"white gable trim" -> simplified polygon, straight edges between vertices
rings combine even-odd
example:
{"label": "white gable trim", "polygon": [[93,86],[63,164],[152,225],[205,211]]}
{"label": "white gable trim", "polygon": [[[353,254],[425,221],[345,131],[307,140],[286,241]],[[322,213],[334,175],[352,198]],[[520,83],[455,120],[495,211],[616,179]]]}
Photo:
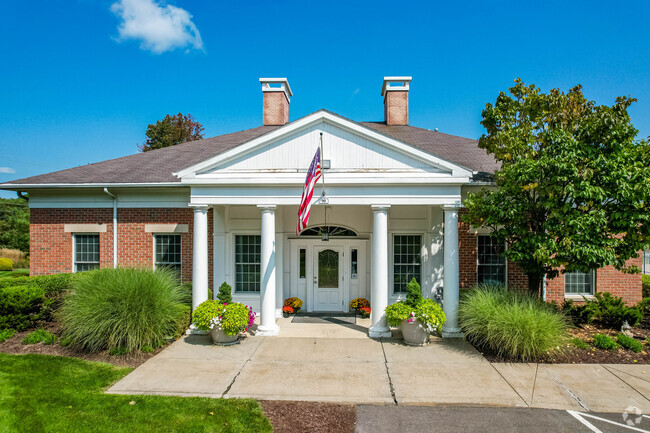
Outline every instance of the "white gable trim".
{"label": "white gable trim", "polygon": [[322,110],[311,114],[262,136],[201,162],[174,173],[178,177],[184,180],[194,178],[199,172],[208,170],[239,156],[243,155],[269,143],[319,122],[323,121],[355,133],[366,138],[385,145],[403,154],[419,159],[439,168],[450,171],[453,177],[472,177],[472,171],[466,168],[422,151],[402,142],[383,135],[363,126],[328,112]]}

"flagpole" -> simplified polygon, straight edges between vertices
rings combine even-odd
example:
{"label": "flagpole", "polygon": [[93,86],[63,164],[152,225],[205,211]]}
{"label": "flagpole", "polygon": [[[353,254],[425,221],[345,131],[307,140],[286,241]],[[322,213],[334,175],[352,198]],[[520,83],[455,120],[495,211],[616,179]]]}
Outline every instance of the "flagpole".
{"label": "flagpole", "polygon": [[321,196],[323,200],[324,201],[326,193],[325,195],[324,170],[325,170],[323,166],[324,166],[323,145],[323,132],[320,132],[320,143],[321,163],[321,169],[322,189],[322,194]]}

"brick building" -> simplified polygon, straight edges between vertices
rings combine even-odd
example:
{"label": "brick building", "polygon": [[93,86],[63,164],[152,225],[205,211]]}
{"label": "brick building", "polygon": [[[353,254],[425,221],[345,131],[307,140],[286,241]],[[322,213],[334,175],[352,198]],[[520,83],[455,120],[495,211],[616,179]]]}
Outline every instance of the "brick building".
{"label": "brick building", "polygon": [[[356,122],[322,109],[289,123],[289,106],[292,92],[287,79],[260,79],[263,93],[263,125],[256,128],[1,184],[0,188],[29,192],[31,213],[31,274],[36,275],[118,266],[174,267],[185,281],[192,281],[194,307],[207,298],[208,287],[218,287],[224,280],[234,287],[233,299],[251,304],[261,315],[260,333],[273,335],[278,332],[275,320],[286,297],[297,296],[304,300],[306,311],[347,311],[349,300],[358,297],[370,298],[373,308],[371,336],[382,336],[388,332],[382,312],[386,305],[404,297],[407,283],[413,276],[420,282],[424,296],[436,297],[444,286],[444,308],[449,318],[442,335],[453,336],[459,332],[456,317],[459,290],[483,282],[501,282],[516,290],[527,286],[526,276],[513,263],[507,263],[500,254],[502,248],[487,234],[458,221],[464,195],[483,186],[497,167],[495,161],[472,140],[408,125],[409,77],[385,77],[382,88],[385,118],[383,122]],[[566,298],[581,299],[598,291],[609,291],[631,303],[641,300],[641,277],[605,268],[590,274],[571,273],[546,282],[545,299],[561,302]],[[325,182],[315,187],[315,200],[324,188],[327,194],[313,205],[308,228],[296,234],[296,219],[307,168],[320,147]]]}

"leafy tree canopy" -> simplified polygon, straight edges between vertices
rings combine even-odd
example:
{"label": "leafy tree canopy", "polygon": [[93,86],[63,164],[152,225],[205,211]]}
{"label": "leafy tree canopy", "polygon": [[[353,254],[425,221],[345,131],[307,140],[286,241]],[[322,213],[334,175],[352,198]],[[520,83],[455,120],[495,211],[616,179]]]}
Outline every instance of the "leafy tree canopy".
{"label": "leafy tree canopy", "polygon": [[496,188],[483,188],[479,193],[469,194],[465,203],[469,212],[462,218],[474,226],[491,228],[497,240],[507,242],[508,248],[503,255],[516,263],[529,275],[529,291],[538,293],[543,276],[556,277],[561,266],[566,271],[587,271],[607,265],[629,272],[639,272],[636,267],[626,267],[626,261],[650,244],[650,146],[647,140],[636,140],[637,131],[631,123],[627,110],[636,99],[620,96],[612,106],[598,105],[585,98],[579,85],[564,93],[555,88],[546,95],[533,85],[527,86],[518,78],[508,94],[501,91],[494,105],[488,103],[482,113],[482,124],[488,132],[479,139],[479,146],[494,156],[501,166],[495,175]]}
{"label": "leafy tree canopy", "polygon": [[29,254],[29,228],[30,214],[27,200],[20,198],[14,199],[0,199],[0,248],[17,249]]}
{"label": "leafy tree canopy", "polygon": [[203,132],[204,128],[202,124],[194,120],[191,114],[185,115],[179,113],[175,115],[166,115],[164,119],[153,124],[148,125],[146,133],[147,138],[146,143],[137,146],[143,152],[175,145],[181,143],[201,139],[203,138]]}

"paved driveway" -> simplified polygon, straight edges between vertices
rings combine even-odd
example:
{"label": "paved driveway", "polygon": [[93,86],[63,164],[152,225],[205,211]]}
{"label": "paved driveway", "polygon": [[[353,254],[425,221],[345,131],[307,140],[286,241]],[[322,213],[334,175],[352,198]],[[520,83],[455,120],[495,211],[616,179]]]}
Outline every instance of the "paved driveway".
{"label": "paved driveway", "polygon": [[465,341],[436,339],[426,347],[408,347],[395,338],[379,341],[365,338],[255,337],[247,337],[241,344],[225,347],[211,345],[208,336],[189,335],[177,341],[110,388],[107,393],[128,394],[143,394],[318,401],[404,405],[454,404],[559,409],[569,409],[581,411],[622,412],[631,407],[650,414],[650,366],[628,365],[599,365],[491,364]]}

